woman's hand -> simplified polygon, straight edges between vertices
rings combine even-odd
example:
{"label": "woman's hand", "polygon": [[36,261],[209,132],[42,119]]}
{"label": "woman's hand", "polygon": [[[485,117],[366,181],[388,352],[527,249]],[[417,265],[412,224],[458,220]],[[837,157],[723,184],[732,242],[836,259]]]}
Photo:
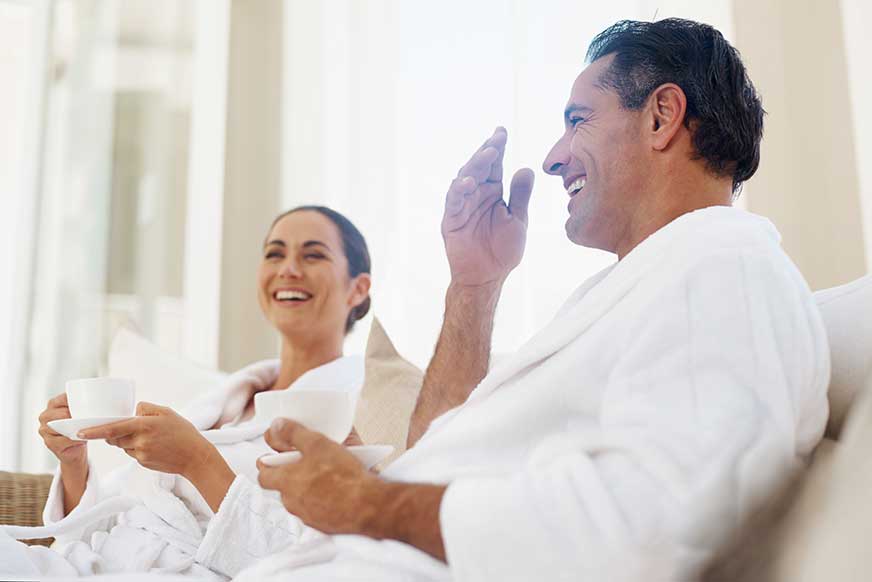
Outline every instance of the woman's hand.
{"label": "woman's hand", "polygon": [[83,430],[78,434],[82,438],[92,439],[103,438],[108,444],[121,448],[130,456],[134,458],[144,467],[157,471],[186,476],[191,473],[210,456],[210,451],[215,448],[190,422],[169,408],[156,405],[141,401],[137,406],[135,418]]}
{"label": "woman's hand", "polygon": [[56,432],[47,425],[49,421],[71,418],[66,394],[64,393],[49,400],[46,408],[39,416],[40,427],[38,431],[46,446],[58,459],[62,466],[75,467],[87,466],[87,448],[85,442],[70,439]]}
{"label": "woman's hand", "polygon": [[188,479],[198,490],[213,510],[217,511],[235,477],[233,472],[213,444],[208,441],[193,424],[169,408],[142,402],[138,404],[135,418],[81,431],[78,435],[83,438],[103,438],[111,445],[121,448],[143,466],[151,470],[180,475]]}
{"label": "woman's hand", "polygon": [[87,448],[87,443],[66,438],[49,427],[47,423],[54,420],[71,418],[66,394],[62,393],[48,401],[47,407],[39,416],[40,427],[38,431],[46,446],[60,460],[61,478],[64,494],[64,515],[68,515],[79,503],[86,487],[88,475]]}

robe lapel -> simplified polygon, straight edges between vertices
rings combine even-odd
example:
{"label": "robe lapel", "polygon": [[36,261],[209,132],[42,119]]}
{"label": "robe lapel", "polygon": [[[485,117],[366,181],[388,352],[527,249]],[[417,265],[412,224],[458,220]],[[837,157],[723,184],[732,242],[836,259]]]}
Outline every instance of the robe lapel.
{"label": "robe lapel", "polygon": [[644,241],[620,261],[592,276],[574,293],[551,323],[544,328],[519,349],[513,358],[509,358],[490,372],[468,398],[468,404],[486,397],[498,388],[529,368],[542,362],[580,336],[592,325],[615,307],[618,302],[644,277],[654,268],[658,261],[674,242],[679,231],[678,224],[673,223],[662,229]]}

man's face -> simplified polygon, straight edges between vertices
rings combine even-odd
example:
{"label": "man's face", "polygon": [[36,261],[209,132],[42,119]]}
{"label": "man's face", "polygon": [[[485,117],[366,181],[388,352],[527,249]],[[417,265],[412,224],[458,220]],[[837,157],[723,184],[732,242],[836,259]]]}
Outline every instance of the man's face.
{"label": "man's face", "polygon": [[643,116],[641,112],[622,109],[618,95],[612,89],[599,86],[600,75],[607,69],[614,57],[610,55],[591,63],[578,77],[574,83],[564,117],[565,132],[550,151],[543,164],[544,172],[561,177],[570,199],[568,205],[569,217],[566,223],[567,237],[577,244],[615,252],[618,244],[626,235],[644,189],[644,180],[648,168],[643,139]]}

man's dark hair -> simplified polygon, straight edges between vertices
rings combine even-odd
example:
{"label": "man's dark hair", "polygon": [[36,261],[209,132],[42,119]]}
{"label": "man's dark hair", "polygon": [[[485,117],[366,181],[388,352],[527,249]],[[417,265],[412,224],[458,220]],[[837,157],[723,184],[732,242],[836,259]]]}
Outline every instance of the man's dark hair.
{"label": "man's dark hair", "polygon": [[[363,273],[371,274],[371,261],[367,243],[359,229],[344,215],[328,207],[315,205],[305,205],[296,207],[281,214],[275,218],[269,230],[273,228],[281,219],[291,214],[303,211],[316,212],[330,220],[338,229],[342,239],[343,251],[347,259],[349,276],[353,278]],[[371,306],[371,299],[368,295],[362,303],[352,309],[346,322],[346,334],[352,330],[356,322],[366,316]]]}
{"label": "man's dark hair", "polygon": [[746,72],[738,51],[727,42],[719,31],[708,25],[681,19],[671,18],[653,22],[623,20],[602,31],[590,44],[585,60],[591,63],[610,54],[616,55],[608,70],[601,75],[600,84],[615,90],[624,108],[638,111],[656,88],[665,83],[674,83],[682,89],[687,99],[685,126],[692,131],[692,141],[698,155],[715,175],[732,177],[734,192],[738,192],[741,184],[755,173],[759,164],[764,111],[759,97]]}

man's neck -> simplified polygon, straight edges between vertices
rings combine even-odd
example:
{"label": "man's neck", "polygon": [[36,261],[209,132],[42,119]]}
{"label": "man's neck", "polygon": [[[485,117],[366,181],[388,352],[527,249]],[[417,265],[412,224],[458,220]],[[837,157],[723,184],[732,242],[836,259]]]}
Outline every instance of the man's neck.
{"label": "man's neck", "polygon": [[713,206],[731,206],[733,197],[731,180],[713,178],[705,176],[699,179],[688,180],[684,183],[670,183],[656,188],[645,196],[648,203],[639,206],[632,219],[624,237],[616,246],[616,252],[620,260],[651,235],[684,214],[697,210]]}

